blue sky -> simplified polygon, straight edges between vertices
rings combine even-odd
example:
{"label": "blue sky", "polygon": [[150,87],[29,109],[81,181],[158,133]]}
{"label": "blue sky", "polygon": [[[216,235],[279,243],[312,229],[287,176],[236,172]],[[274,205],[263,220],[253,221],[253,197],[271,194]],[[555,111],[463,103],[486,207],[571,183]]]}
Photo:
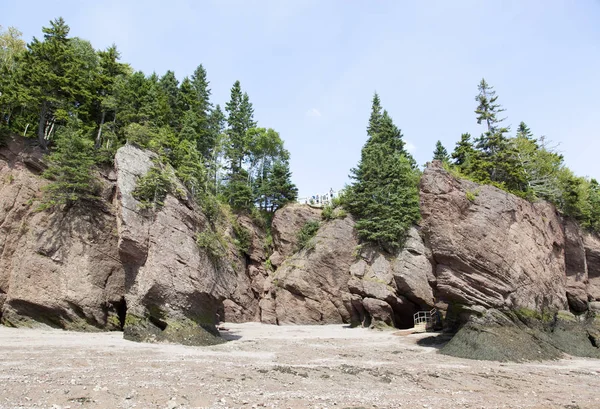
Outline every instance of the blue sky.
{"label": "blue sky", "polygon": [[152,1],[3,1],[0,25],[19,27],[28,42],[33,36],[41,37],[41,27],[61,15],[71,27],[71,35],[90,40],[97,49],[116,43],[124,61],[147,73],[174,70],[180,80],[202,62],[207,70],[215,103],[226,103],[232,83],[239,79],[254,105],[258,125],[279,131],[290,151],[293,176],[302,196],[340,188],[348,181],[349,169],[356,165],[365,140],[372,93],[377,91],[420,165],[430,160],[437,139],[451,151],[463,131],[477,136],[484,130],[475,123],[475,89],[482,76],[495,87],[513,130],[523,119],[537,136],[544,135],[559,145],[568,166],[581,176],[600,177],[600,101],[600,0],[457,1],[365,1],[343,0],[201,1],[190,0]]}

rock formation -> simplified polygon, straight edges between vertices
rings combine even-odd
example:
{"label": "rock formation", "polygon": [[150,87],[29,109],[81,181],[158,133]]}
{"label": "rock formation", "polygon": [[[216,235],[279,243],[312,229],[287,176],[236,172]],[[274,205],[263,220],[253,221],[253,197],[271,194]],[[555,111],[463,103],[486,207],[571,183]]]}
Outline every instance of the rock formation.
{"label": "rock formation", "polygon": [[110,329],[120,329],[123,319],[124,271],[119,259],[114,210],[108,205],[92,205],[84,203],[55,213],[35,211],[39,205],[41,189],[46,183],[37,173],[44,168],[39,153],[25,145],[25,140],[16,140],[0,150],[0,307],[2,324],[13,326],[31,326],[39,322],[66,329],[91,330],[95,328]]}
{"label": "rock formation", "polygon": [[[136,340],[167,340],[187,344],[206,344],[220,341],[215,325],[221,303],[226,300],[224,314],[239,320],[254,320],[258,303],[252,293],[250,281],[245,272],[245,261],[230,246],[226,249],[228,254],[220,260],[213,260],[206,250],[199,247],[196,242],[197,234],[211,228],[205,216],[191,201],[168,195],[161,209],[154,211],[144,211],[140,209],[140,204],[132,195],[137,179],[145,175],[153,165],[154,155],[127,144],[117,152],[115,159],[117,174],[117,224],[119,237],[118,250],[126,272],[126,288],[127,314],[124,329],[125,337]],[[178,191],[185,191],[182,185]]]}
{"label": "rock formation", "polygon": [[[293,203],[277,211],[270,226],[261,226],[248,215],[229,215],[215,225],[172,175],[175,188],[158,210],[142,210],[132,193],[139,179],[153,166],[154,154],[127,144],[117,152],[114,170],[104,170],[102,200],[53,211],[37,211],[45,180],[38,175],[44,169],[43,156],[18,138],[0,150],[0,320],[5,325],[20,326],[43,325],[76,330],[123,330],[126,338],[144,341],[166,341],[197,345],[221,342],[216,327],[217,321],[259,321],[272,324],[313,324],[346,323],[354,325],[412,327],[414,312],[436,308],[445,316],[446,330],[459,331],[444,351],[461,356],[500,359],[533,359],[537,350],[548,359],[563,352],[594,357],[600,342],[600,237],[582,231],[574,221],[562,218],[550,203],[532,203],[490,186],[483,186],[451,176],[437,161],[429,165],[421,178],[421,224],[409,230],[404,248],[395,255],[358,242],[352,217],[335,210],[333,220],[321,221],[321,210]],[[218,233],[225,255],[218,258],[196,243],[199,233]],[[297,233],[308,221],[320,221],[320,229],[304,249],[298,249]],[[506,352],[516,340],[528,345]],[[267,240],[269,227],[273,240]]]}

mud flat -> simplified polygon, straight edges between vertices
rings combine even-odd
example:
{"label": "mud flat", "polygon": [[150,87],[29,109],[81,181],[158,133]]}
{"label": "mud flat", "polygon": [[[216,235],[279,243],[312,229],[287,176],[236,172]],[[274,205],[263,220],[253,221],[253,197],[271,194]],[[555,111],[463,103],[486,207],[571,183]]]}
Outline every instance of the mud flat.
{"label": "mud flat", "polygon": [[600,408],[600,360],[575,358],[518,364],[460,359],[438,354],[435,346],[424,346],[420,340],[431,335],[346,328],[342,326],[272,326],[255,323],[223,325],[227,330],[222,332],[230,341],[224,344],[208,347],[191,347],[163,344],[143,344],[122,340],[122,333],[81,333],[52,330],[0,328],[0,408],[262,408],[572,408]]}

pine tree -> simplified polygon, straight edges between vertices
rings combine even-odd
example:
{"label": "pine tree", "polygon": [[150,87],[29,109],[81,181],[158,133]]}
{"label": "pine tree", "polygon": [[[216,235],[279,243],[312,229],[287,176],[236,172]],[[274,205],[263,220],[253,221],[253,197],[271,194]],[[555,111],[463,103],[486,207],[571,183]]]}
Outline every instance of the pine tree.
{"label": "pine tree", "polygon": [[438,160],[444,162],[444,163],[449,162],[450,158],[446,149],[442,144],[440,140],[439,139],[436,143],[436,147],[434,151],[433,160]]}
{"label": "pine tree", "polygon": [[[350,176],[355,181],[348,190],[346,206],[357,220],[356,228],[360,237],[364,240],[374,242],[386,250],[394,251],[402,246],[407,232],[411,225],[420,218],[418,188],[418,174],[404,149],[401,133],[391,120],[385,110],[380,119],[375,118],[369,125],[369,129],[373,131],[362,150],[360,162]],[[377,112],[378,99],[374,98],[372,112]]]}
{"label": "pine tree", "polygon": [[93,171],[95,163],[93,141],[85,136],[85,128],[80,121],[74,121],[59,130],[55,149],[49,156],[49,166],[43,175],[53,181],[45,189],[45,194],[42,207],[52,207],[62,205],[69,207],[79,200],[94,200],[98,198],[99,185]]}
{"label": "pine tree", "polygon": [[523,187],[522,172],[519,168],[514,147],[506,135],[510,128],[501,125],[505,118],[498,118],[499,114],[505,111],[497,101],[498,97],[493,89],[483,78],[478,86],[479,92],[475,99],[478,103],[476,111],[478,124],[485,123],[487,130],[477,140],[477,149],[481,152],[480,156],[482,167],[487,173],[489,181],[505,186],[509,191],[520,191]]}

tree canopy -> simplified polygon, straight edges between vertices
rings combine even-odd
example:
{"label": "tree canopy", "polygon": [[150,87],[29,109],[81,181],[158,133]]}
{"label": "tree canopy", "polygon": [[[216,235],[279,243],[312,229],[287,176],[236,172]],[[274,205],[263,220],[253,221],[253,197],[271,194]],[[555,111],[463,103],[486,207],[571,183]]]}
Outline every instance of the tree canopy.
{"label": "tree canopy", "polygon": [[[126,143],[133,143],[159,153],[162,166],[170,166],[195,198],[206,202],[208,197],[220,197],[239,210],[249,211],[256,207],[264,211],[272,212],[298,195],[289,168],[289,154],[279,133],[272,129],[258,127],[248,93],[243,92],[239,80],[234,83],[224,113],[219,105],[212,102],[210,84],[205,68],[200,64],[189,77],[178,80],[173,72],[144,74],[121,62],[117,46],[113,45],[104,50],[95,50],[89,42],[70,35],[70,28],[62,18],[58,18],[42,29],[43,37],[25,44],[19,31],[11,27],[5,31],[0,27],[0,131],[35,138],[41,149],[50,153],[50,167],[45,175],[54,180],[49,187],[47,205],[63,205],[94,197],[93,168],[97,165],[111,162],[117,149]],[[148,178],[147,185],[162,179]]]}

